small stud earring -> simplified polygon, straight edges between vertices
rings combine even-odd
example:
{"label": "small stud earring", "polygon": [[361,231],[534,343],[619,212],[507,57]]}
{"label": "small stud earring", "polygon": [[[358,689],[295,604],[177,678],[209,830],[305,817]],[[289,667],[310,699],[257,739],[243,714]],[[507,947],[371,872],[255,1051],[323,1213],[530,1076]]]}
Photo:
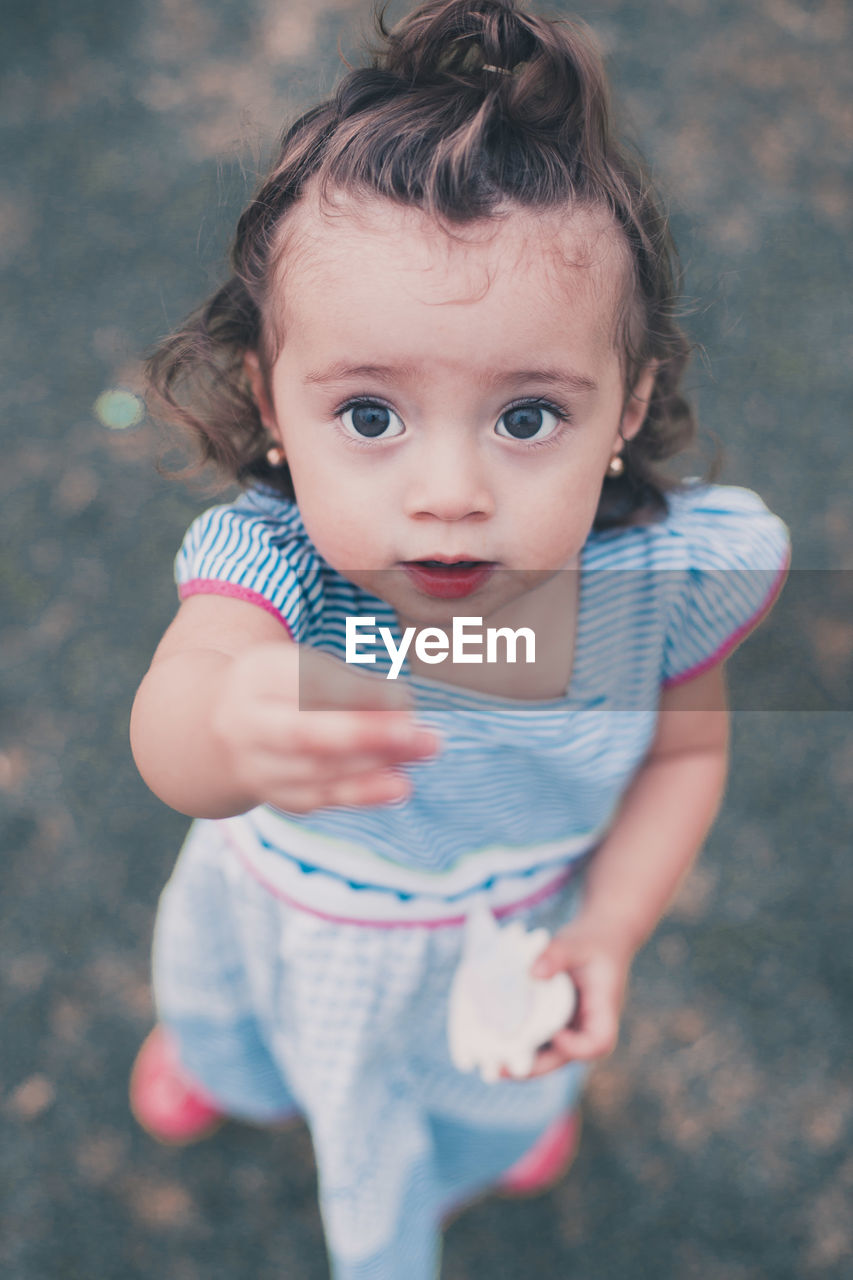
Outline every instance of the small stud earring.
{"label": "small stud earring", "polygon": [[617,453],[611,457],[608,465],[606,474],[608,478],[616,478],[624,473],[625,465],[621,454]]}
{"label": "small stud earring", "polygon": [[285,460],[285,454],[283,448],[275,446],[269,449],[266,454],[267,461],[271,467],[276,468],[282,466]]}

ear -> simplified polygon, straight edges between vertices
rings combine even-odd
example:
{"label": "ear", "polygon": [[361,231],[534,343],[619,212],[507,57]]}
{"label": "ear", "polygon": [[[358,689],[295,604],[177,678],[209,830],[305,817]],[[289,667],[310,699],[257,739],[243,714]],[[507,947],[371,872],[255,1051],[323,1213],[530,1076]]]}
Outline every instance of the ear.
{"label": "ear", "polygon": [[266,379],[256,352],[249,349],[244,356],[244,370],[263,425],[277,440],[281,438]]}
{"label": "ear", "polygon": [[624,441],[632,439],[640,430],[645,420],[658,369],[657,362],[653,362],[643,368],[628,396],[623,411],[619,433]]}

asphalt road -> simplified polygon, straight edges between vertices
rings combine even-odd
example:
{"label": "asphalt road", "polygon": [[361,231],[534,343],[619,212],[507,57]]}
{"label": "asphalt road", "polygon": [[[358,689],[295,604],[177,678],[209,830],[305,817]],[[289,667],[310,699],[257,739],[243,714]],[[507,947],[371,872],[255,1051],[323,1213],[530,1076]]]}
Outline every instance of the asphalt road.
{"label": "asphalt road", "polygon": [[[2,884],[0,1070],[1,1276],[14,1280],[318,1280],[327,1275],[308,1134],[230,1127],[204,1146],[179,1152],[158,1147],[133,1127],[126,1104],[126,1075],[151,1016],[147,958],[155,904],[187,824],[148,795],[130,760],[126,729],[132,693],[175,606],[170,564],[187,522],[211,499],[157,474],[158,434],[148,419],[126,427],[134,402],[97,399],[112,388],[138,392],[140,357],[219,278],[221,249],[270,139],[287,116],[330,88],[338,71],[337,38],[352,61],[366,5],[348,0],[127,0],[123,4],[6,0],[0,183],[0,265],[3,269],[0,506],[0,829]],[[589,1087],[582,1150],[572,1173],[551,1194],[527,1203],[484,1200],[449,1229],[444,1278],[631,1280],[837,1280],[853,1270],[853,1081],[851,1077],[853,736],[844,676],[853,642],[842,571],[853,567],[853,510],[850,505],[851,9],[841,0],[766,0],[750,5],[693,0],[578,5],[604,44],[629,123],[668,194],[687,270],[690,333],[701,348],[691,378],[705,427],[727,450],[723,479],[755,487],[792,527],[795,567],[812,601],[792,649],[785,629],[738,660],[733,773],[724,812],[674,911],[638,959],[620,1046]],[[761,691],[769,670],[778,676],[774,710]]]}

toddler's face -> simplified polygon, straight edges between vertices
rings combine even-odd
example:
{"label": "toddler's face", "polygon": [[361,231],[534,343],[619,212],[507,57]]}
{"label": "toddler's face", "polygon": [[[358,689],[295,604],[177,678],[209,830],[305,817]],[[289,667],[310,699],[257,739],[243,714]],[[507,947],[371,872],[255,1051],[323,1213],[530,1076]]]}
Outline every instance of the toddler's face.
{"label": "toddler's face", "polygon": [[270,376],[271,404],[252,360],[249,365],[264,422],[284,447],[304,523],[319,552],[337,571],[392,604],[403,619],[421,623],[446,616],[449,608],[486,618],[563,569],[573,567],[593,521],[606,468],[613,453],[641,427],[653,375],[642,377],[626,410],[622,366],[614,341],[616,309],[624,287],[628,254],[615,227],[601,214],[544,215],[514,210],[506,218],[463,231],[464,243],[449,239],[426,215],[377,198],[356,204],[343,198],[333,218],[307,200],[290,217],[286,232],[292,246],[278,284],[273,321],[283,340]]}

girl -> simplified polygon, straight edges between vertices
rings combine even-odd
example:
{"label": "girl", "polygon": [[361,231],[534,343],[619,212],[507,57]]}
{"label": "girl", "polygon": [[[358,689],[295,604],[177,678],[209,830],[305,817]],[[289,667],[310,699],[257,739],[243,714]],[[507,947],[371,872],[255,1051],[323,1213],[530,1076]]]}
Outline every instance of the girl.
{"label": "girl", "polygon": [[[667,480],[658,466],[692,438],[692,412],[678,390],[688,347],[674,320],[675,266],[665,221],[638,166],[611,135],[603,67],[580,28],[527,15],[511,0],[430,0],[388,33],[372,60],[285,132],[274,167],[238,223],[231,279],[152,360],[152,383],[169,415],[195,431],[206,456],[245,487],[243,496],[196,519],[176,560],[181,605],[140,687],[131,721],[134,752],[143,777],[165,802],[196,818],[158,911],[153,962],[158,1025],[141,1050],[130,1087],[136,1117],[163,1140],[190,1141],[229,1116],[272,1123],[298,1111],[311,1127],[331,1269],[338,1278],[435,1276],[443,1216],[492,1184],[523,1191],[546,1185],[570,1158],[584,1071],[614,1047],[631,959],[657,923],[706,835],[723,795],[727,748],[723,661],[778,594],[789,554],[785,528],[749,490]],[[528,1077],[486,1082],[453,1066],[446,1041],[448,995],[468,914],[476,901],[500,919],[551,931],[533,975],[570,974],[580,996],[574,1019],[540,1048]],[[532,665],[457,663],[432,672],[426,648],[407,654],[405,688],[345,664],[347,619],[371,617],[399,645],[407,627],[446,625],[459,613],[537,637]]]}

